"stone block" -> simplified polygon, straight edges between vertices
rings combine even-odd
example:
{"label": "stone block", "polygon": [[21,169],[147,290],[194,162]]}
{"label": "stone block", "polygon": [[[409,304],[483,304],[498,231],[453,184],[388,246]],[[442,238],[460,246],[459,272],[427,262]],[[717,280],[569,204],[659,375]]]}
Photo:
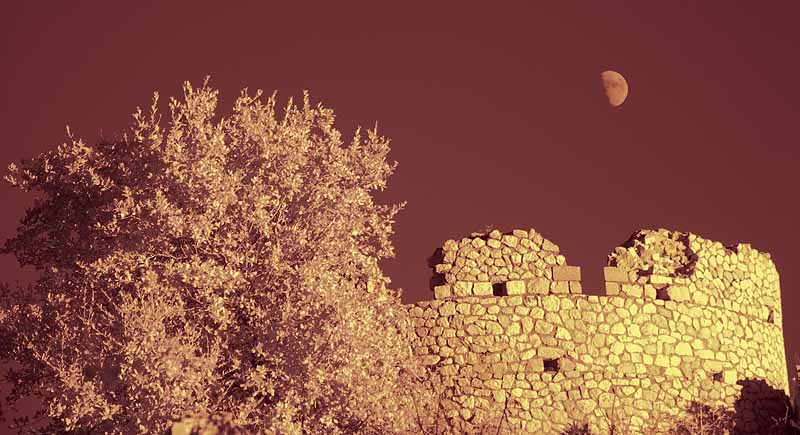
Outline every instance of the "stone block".
{"label": "stone block", "polygon": [[609,282],[620,283],[626,283],[630,282],[629,279],[628,270],[616,267],[603,267],[605,281]]}
{"label": "stone block", "polygon": [[577,401],[576,410],[582,415],[588,415],[592,413],[597,406],[597,404],[594,400],[588,399],[582,399]]}
{"label": "stone block", "polygon": [[518,239],[516,236],[512,235],[503,235],[501,239],[502,243],[510,247],[516,247],[518,243]]}
{"label": "stone block", "polygon": [[525,361],[525,370],[528,372],[534,372],[536,373],[544,371],[544,362],[542,358],[538,357],[532,357]]}
{"label": "stone block", "polygon": [[442,299],[447,298],[451,296],[451,289],[449,285],[442,285],[438,286],[434,286],[434,295],[436,299]]}
{"label": "stone block", "polygon": [[677,302],[688,301],[690,300],[689,290],[687,286],[669,286],[666,291],[669,296],[669,300]]}
{"label": "stone block", "polygon": [[580,267],[576,266],[552,266],[553,279],[556,281],[581,281]]}
{"label": "stone block", "polygon": [[517,306],[522,305],[523,301],[522,297],[518,295],[515,296],[507,297],[506,301],[509,307],[513,307]]}
{"label": "stone block", "polygon": [[665,370],[664,374],[667,376],[672,377],[679,377],[677,378],[683,377],[683,373],[680,368],[676,367],[670,367]]}
{"label": "stone block", "polygon": [[521,320],[523,331],[526,334],[530,333],[533,330],[534,324],[530,317],[523,317]]}
{"label": "stone block", "polygon": [[441,316],[451,316],[456,314],[456,309],[455,311],[456,304],[452,302],[444,302],[439,308],[439,312]]}
{"label": "stone block", "polygon": [[460,314],[465,315],[469,315],[470,313],[471,305],[467,303],[458,303],[456,306],[456,311]]}
{"label": "stone block", "polygon": [[576,362],[571,359],[567,358],[564,358],[559,361],[559,370],[562,372],[567,372],[574,371],[578,368]]}
{"label": "stone block", "polygon": [[670,277],[658,275],[651,275],[649,281],[653,284],[672,284],[674,280]]}
{"label": "stone block", "polygon": [[694,302],[695,303],[699,305],[707,305],[709,301],[708,295],[699,289],[698,291],[696,291],[692,292],[691,296]]}
{"label": "stone block", "polygon": [[738,381],[737,377],[737,373],[736,370],[726,370],[724,371],[723,372],[723,382],[727,384],[734,384]]}
{"label": "stone block", "polygon": [[548,296],[541,299],[541,304],[545,311],[550,312],[559,312],[561,298],[556,296]]}
{"label": "stone block", "polygon": [[528,293],[539,294],[545,295],[549,293],[550,282],[546,279],[539,277],[530,279],[527,283],[527,287]]}
{"label": "stone block", "polygon": [[468,296],[472,295],[473,283],[465,281],[456,281],[453,286],[453,294],[456,296]]}
{"label": "stone block", "polygon": [[506,402],[506,396],[504,391],[500,390],[496,390],[492,392],[495,402],[502,403]]}
{"label": "stone block", "polygon": [[540,347],[538,350],[538,355],[545,359],[556,359],[560,358],[563,354],[563,350],[557,348],[549,347]]}
{"label": "stone block", "polygon": [[542,250],[557,253],[559,252],[559,246],[555,244],[549,240],[543,238],[542,243]]}
{"label": "stone block", "polygon": [[436,273],[440,273],[442,274],[448,272],[452,269],[452,264],[438,264],[436,265],[435,266],[435,271]]}
{"label": "stone block", "polygon": [[554,281],[550,283],[550,292],[554,294],[569,294],[569,283],[566,281]]}
{"label": "stone block", "polygon": [[643,296],[644,291],[644,287],[640,285],[632,284],[622,284],[622,292],[627,296],[639,298]]}
{"label": "stone block", "polygon": [[507,295],[520,295],[526,293],[526,283],[521,280],[514,280],[506,282],[506,289]]}
{"label": "stone block", "polygon": [[607,282],[609,281],[605,282],[605,289],[606,295],[619,295],[620,293],[621,288],[620,283],[616,282]]}
{"label": "stone block", "polygon": [[675,348],[675,352],[677,355],[684,356],[692,356],[693,354],[692,347],[688,344],[690,343],[682,342],[677,344]]}
{"label": "stone block", "polygon": [[493,288],[491,282],[475,282],[473,284],[472,291],[474,295],[479,296],[489,296],[493,295]]}
{"label": "stone block", "polygon": [[555,328],[553,325],[543,320],[539,321],[535,323],[535,327],[534,329],[537,334],[541,334],[544,335],[552,333],[552,332]]}
{"label": "stone block", "polygon": [[569,289],[570,293],[574,294],[578,294],[582,293],[582,286],[580,282],[574,281],[570,281],[569,284]]}
{"label": "stone block", "polygon": [[598,399],[598,403],[601,408],[609,408],[613,407],[616,403],[615,396],[609,393],[605,392],[599,395]]}

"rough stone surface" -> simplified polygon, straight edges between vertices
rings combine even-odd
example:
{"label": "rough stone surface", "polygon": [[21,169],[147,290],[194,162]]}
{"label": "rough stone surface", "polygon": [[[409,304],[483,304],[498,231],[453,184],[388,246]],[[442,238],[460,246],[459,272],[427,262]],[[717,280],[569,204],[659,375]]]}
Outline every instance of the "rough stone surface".
{"label": "rough stone surface", "polygon": [[414,326],[412,334],[416,354],[429,364],[427,378],[432,388],[442,391],[447,426],[452,433],[467,433],[501,418],[505,422],[500,433],[559,433],[573,423],[588,422],[594,434],[609,433],[603,425],[611,408],[631,425],[631,433],[647,433],[647,425],[663,414],[685,413],[693,402],[737,412],[736,434],[758,434],[773,416],[782,416],[789,391],[782,327],[782,312],[778,274],[770,256],[742,243],[730,248],[693,234],[661,230],[640,230],[609,255],[604,296],[580,294],[580,270],[570,267],[556,244],[532,230],[503,233],[497,230],[474,237],[445,243],[441,265],[444,282],[483,288],[468,295],[436,293],[435,300],[419,302],[409,310]]}
{"label": "rough stone surface", "polygon": [[553,279],[557,281],[581,281],[580,268],[576,266],[554,266],[553,269]]}
{"label": "rough stone surface", "polygon": [[624,283],[629,283],[628,271],[624,269],[615,267],[603,267],[604,273],[605,281],[609,282]]}

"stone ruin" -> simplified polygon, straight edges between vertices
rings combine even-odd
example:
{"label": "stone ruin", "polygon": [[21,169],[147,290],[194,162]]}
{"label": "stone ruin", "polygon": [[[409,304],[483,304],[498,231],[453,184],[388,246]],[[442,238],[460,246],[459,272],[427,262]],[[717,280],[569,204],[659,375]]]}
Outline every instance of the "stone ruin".
{"label": "stone ruin", "polygon": [[586,424],[594,434],[607,434],[611,425],[638,433],[650,432],[653,424],[690,413],[699,406],[727,410],[735,421],[735,434],[762,434],[791,407],[783,336],[779,276],[770,256],[742,243],[727,247],[694,234],[664,230],[640,230],[608,256],[603,295],[584,295],[580,268],[569,264],[557,245],[532,229],[502,233],[497,230],[447,242],[429,259],[435,274],[431,281],[434,299],[409,305],[414,353],[425,363],[427,385],[438,395],[441,412],[431,419],[446,433],[470,433],[492,428],[492,433],[560,433],[572,425]]}

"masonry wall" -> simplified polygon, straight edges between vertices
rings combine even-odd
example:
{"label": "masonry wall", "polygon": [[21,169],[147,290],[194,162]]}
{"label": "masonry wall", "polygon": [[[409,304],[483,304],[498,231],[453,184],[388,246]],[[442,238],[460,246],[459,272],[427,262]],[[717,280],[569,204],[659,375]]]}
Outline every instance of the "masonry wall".
{"label": "masonry wall", "polygon": [[737,414],[737,433],[761,433],[774,415],[783,416],[788,399],[788,376],[785,358],[778,274],[769,256],[743,244],[728,248],[692,234],[658,230],[641,230],[609,255],[604,296],[583,295],[579,268],[568,265],[558,246],[532,230],[505,234],[496,231],[448,242],[434,256],[434,300],[417,303],[409,309],[414,326],[414,349],[427,367],[430,387],[441,394],[442,422],[455,434],[501,423],[501,433],[558,433],[573,423],[588,423],[595,433],[608,433],[609,422],[643,432],[666,416],[689,412],[698,404],[726,408]]}

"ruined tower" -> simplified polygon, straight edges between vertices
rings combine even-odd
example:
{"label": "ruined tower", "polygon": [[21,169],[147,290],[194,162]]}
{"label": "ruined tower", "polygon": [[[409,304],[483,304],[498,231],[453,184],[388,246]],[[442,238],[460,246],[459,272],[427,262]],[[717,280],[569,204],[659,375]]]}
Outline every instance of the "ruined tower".
{"label": "ruined tower", "polygon": [[434,299],[409,306],[413,324],[414,351],[426,365],[427,383],[439,395],[442,411],[436,418],[448,433],[467,433],[491,426],[503,433],[558,433],[573,424],[588,424],[595,434],[608,433],[611,425],[643,433],[658,424],[707,406],[727,410],[736,420],[736,433],[762,433],[775,415],[783,418],[789,390],[783,337],[779,276],[769,255],[744,244],[726,247],[697,235],[660,229],[639,231],[609,255],[603,295],[584,295],[579,267],[569,265],[558,246],[532,229],[475,234],[457,241],[448,239],[432,258]]}

